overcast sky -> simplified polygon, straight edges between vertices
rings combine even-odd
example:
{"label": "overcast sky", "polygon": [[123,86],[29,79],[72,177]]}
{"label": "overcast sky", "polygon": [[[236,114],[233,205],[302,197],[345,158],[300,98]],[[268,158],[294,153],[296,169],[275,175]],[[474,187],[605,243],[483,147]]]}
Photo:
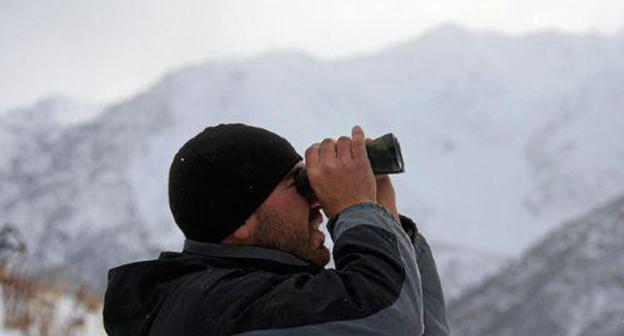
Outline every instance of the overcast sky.
{"label": "overcast sky", "polygon": [[47,95],[60,95],[99,102],[110,102],[130,95],[154,82],[164,73],[178,67],[211,59],[253,55],[276,49],[300,49],[319,58],[332,59],[367,53],[417,36],[435,25],[452,22],[470,29],[501,31],[514,34],[546,29],[573,32],[596,32],[612,34],[624,29],[624,0],[487,0],[471,1],[461,0],[409,1],[387,0],[222,0],[40,0],[0,0],[0,110],[30,104]]}

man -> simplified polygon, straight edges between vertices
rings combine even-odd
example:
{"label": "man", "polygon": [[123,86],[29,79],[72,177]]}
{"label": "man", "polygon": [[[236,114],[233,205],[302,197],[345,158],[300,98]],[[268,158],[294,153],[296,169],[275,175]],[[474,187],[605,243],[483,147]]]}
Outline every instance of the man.
{"label": "man", "polygon": [[[110,270],[104,306],[104,322],[107,333],[112,336],[145,335],[448,335],[444,301],[435,265],[429,247],[410,219],[398,213],[393,187],[388,176],[374,176],[366,152],[364,131],[357,125],[352,130],[352,138],[326,139],[309,147],[305,153],[305,164],[287,140],[267,130],[242,124],[221,124],[206,129],[183,146],[175,156],[170,170],[169,193],[170,207],[176,222],[186,237],[183,252],[162,252],[159,259],[128,264]],[[329,251],[324,245],[325,237],[319,229],[322,220],[321,209],[329,219],[328,229],[334,241],[335,269],[324,269],[329,260]],[[306,198],[298,193],[294,185],[296,171],[305,167],[314,195]]]}

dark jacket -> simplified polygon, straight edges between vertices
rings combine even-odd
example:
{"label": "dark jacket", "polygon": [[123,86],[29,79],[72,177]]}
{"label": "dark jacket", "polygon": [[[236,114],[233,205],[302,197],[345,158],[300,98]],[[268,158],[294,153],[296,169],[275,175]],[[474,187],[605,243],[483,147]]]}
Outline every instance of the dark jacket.
{"label": "dark jacket", "polygon": [[183,252],[162,252],[159,259],[126,264],[110,270],[104,305],[104,326],[110,336],[138,336],[233,335],[448,335],[444,301],[436,268],[428,245],[409,218],[402,216],[400,224],[381,206],[370,202],[349,206],[327,224],[334,241],[333,253],[336,269],[323,269],[285,252],[260,247],[201,243],[187,240]]}

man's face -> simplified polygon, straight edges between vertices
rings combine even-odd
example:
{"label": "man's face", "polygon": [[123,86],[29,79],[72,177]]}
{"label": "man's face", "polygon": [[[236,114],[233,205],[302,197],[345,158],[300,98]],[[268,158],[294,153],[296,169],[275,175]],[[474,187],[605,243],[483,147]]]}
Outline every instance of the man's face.
{"label": "man's face", "polygon": [[305,167],[304,161],[299,161],[257,210],[256,215],[257,223],[252,234],[254,244],[278,249],[295,255],[321,266],[327,265],[330,258],[330,252],[324,245],[325,237],[319,228],[323,218],[320,209],[320,205],[316,199],[307,199],[298,193],[294,185],[295,173],[300,169]]}

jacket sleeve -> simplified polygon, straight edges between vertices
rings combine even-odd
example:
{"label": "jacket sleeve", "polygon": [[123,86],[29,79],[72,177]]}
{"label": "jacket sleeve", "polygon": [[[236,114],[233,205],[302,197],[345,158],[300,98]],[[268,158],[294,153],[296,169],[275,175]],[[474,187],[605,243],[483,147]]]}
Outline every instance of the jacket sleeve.
{"label": "jacket sleeve", "polygon": [[336,268],[324,270],[314,275],[305,273],[285,276],[274,281],[269,290],[245,310],[239,321],[254,321],[243,326],[238,324],[237,333],[243,335],[422,335],[425,329],[423,310],[423,293],[414,245],[400,225],[385,208],[374,203],[362,203],[348,207],[329,221],[328,228],[334,241],[333,251]]}
{"label": "jacket sleeve", "polygon": [[430,336],[445,336],[449,335],[449,329],[446,314],[445,302],[441,284],[436,265],[429,245],[424,237],[417,229],[416,225],[408,216],[400,215],[401,224],[404,230],[411,239],[416,253],[416,257],[422,282],[424,309],[424,322],[425,330],[423,335]]}

